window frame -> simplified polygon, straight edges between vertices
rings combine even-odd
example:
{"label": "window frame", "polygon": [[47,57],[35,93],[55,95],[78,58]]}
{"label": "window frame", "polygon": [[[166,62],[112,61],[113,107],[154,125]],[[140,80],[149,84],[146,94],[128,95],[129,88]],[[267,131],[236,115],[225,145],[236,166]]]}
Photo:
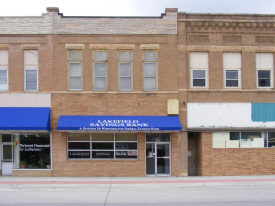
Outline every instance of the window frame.
{"label": "window frame", "polygon": [[[144,50],[142,51],[143,65],[143,90],[147,92],[148,91],[158,91],[158,50],[152,50],[148,49],[150,50]],[[146,64],[155,64],[156,71],[156,75],[154,76],[145,76],[145,67],[144,65]],[[147,79],[148,78],[154,78],[155,80],[155,89],[147,89],[145,85],[145,79]],[[146,52],[155,52],[156,54],[156,60],[154,61],[145,61],[145,57],[144,53]]]}
{"label": "window frame", "polygon": [[[83,75],[82,60],[82,50],[78,49],[69,49],[67,50],[68,64],[68,90],[71,91],[82,91],[83,89]],[[71,89],[70,86],[70,77],[80,77],[81,88],[79,89]],[[80,64],[80,76],[70,76],[70,64]],[[69,59],[69,52],[72,51],[79,51],[81,54],[81,62],[80,60],[76,60],[74,61]]]}
{"label": "window frame", "polygon": [[[224,69],[224,88],[227,89],[240,89],[241,87],[241,80],[240,82],[241,78],[241,69],[236,69],[232,68],[232,69],[227,68],[229,69]],[[234,80],[232,79],[227,79],[226,76],[226,72],[228,71],[237,71],[238,73],[238,77],[237,82],[238,80],[238,84],[237,88],[235,85],[234,87],[226,86],[226,81],[229,80]]]}
{"label": "window frame", "polygon": [[0,64],[0,71],[6,71],[6,78],[1,78],[0,76],[0,79],[2,79],[6,80],[7,84],[6,82],[6,88],[5,90],[1,90],[0,88],[0,92],[4,92],[9,91],[9,77],[8,79],[9,75],[9,51],[7,50],[1,50],[1,52],[6,52],[7,60],[6,58],[7,64],[1,64],[1,61]]}
{"label": "window frame", "polygon": [[[240,52],[224,52],[223,55],[223,83],[224,89],[241,89],[242,87],[241,77],[242,59],[242,53]],[[225,56],[227,55],[231,55],[238,54],[240,55],[240,65],[233,68],[231,64],[230,67],[227,67],[224,65],[227,57]],[[232,79],[227,79],[226,76],[226,72],[228,71],[237,71],[238,73],[238,77],[237,82],[238,80],[238,86],[226,86],[227,80],[234,80]],[[230,56],[234,59],[231,61],[236,61],[238,57]]]}
{"label": "window frame", "polygon": [[[270,89],[274,88],[274,53],[268,52],[264,52],[266,53],[256,53],[256,81],[256,88],[259,89]],[[272,55],[272,68],[258,68],[257,63],[257,57],[258,59],[257,55],[262,55],[264,54],[268,54]],[[270,73],[270,86],[266,87],[267,86],[259,86],[259,79],[258,72],[261,71],[269,71]]]}
{"label": "window frame", "polygon": [[[25,76],[24,81],[25,91],[32,92],[38,91],[38,70],[32,69],[25,69],[24,72],[24,78]],[[33,78],[28,78],[27,80],[27,71],[36,71],[36,79],[35,77],[36,81],[36,90],[27,90],[27,85],[28,79],[35,79]]]}
{"label": "window frame", "polygon": [[[116,138],[116,134],[121,134],[119,133],[111,133],[113,136],[113,140],[107,140],[103,141],[93,140],[92,137],[93,133],[89,133],[89,136],[90,140],[76,141],[75,140],[69,141],[69,134],[78,134],[76,133],[67,133],[67,158],[69,160],[138,160],[139,158],[139,142],[138,133],[128,133],[131,134],[136,134],[137,140],[135,141],[127,140],[123,141],[119,141],[114,138]],[[69,142],[89,142],[90,144],[90,149],[69,149]],[[137,153],[136,158],[116,158],[116,152],[118,152],[119,151],[136,151]],[[77,151],[90,152],[90,157],[88,158],[69,158],[69,154],[68,153],[71,151]],[[114,157],[112,158],[95,158],[93,157],[93,153],[94,151],[103,152],[109,151],[113,152]],[[116,149],[116,143],[136,143],[137,147],[137,149],[126,149],[120,150]],[[113,143],[113,149],[106,149],[102,150],[98,149],[93,149],[92,146],[93,143]],[[107,133],[101,133],[102,134],[109,134]],[[97,134],[101,134],[99,133],[97,133]]]}
{"label": "window frame", "polygon": [[[190,66],[189,64],[190,70],[190,88],[193,89],[209,89],[209,52],[190,52],[189,55],[189,62]],[[192,55],[196,55],[194,54],[207,54],[207,67],[194,67],[191,65],[191,61]],[[193,71],[197,71],[195,70],[200,70],[205,71],[205,86],[194,86],[194,81],[193,83],[194,78],[193,75]]]}
{"label": "window frame", "polygon": [[[108,59],[108,54],[107,50],[94,50],[93,53],[93,85],[94,91],[107,91],[108,89],[108,82],[107,84],[108,76],[108,63],[107,65]],[[106,76],[96,76],[95,73],[95,65],[97,64],[101,64],[99,63],[104,63],[106,64],[105,68]],[[96,78],[105,78],[105,89],[96,89]],[[102,51],[106,52],[106,60],[95,60],[94,57],[94,53],[97,52],[104,52]]]}
{"label": "window frame", "polygon": [[[133,51],[131,50],[119,50],[118,53],[118,90],[121,92],[128,92],[133,91]],[[120,73],[121,69],[120,64],[130,64],[130,76],[121,76]],[[131,54],[131,61],[124,61],[119,59],[119,53],[122,52],[130,52]],[[130,77],[130,87],[132,88],[128,89],[121,89],[121,78],[125,78],[129,79]]]}
{"label": "window frame", "polygon": [[[39,74],[38,76],[39,72],[39,53],[37,49],[27,49],[25,50],[24,51],[24,91],[29,92],[35,92],[39,91],[39,79],[38,81]],[[31,65],[32,66],[36,67],[37,68],[33,68],[31,69],[25,67],[31,66],[27,64],[25,64],[25,52],[27,52],[28,51],[36,51],[37,53],[37,65]],[[36,89],[34,90],[28,90],[27,87],[27,71],[36,71]],[[29,77],[28,79],[30,79]]]}

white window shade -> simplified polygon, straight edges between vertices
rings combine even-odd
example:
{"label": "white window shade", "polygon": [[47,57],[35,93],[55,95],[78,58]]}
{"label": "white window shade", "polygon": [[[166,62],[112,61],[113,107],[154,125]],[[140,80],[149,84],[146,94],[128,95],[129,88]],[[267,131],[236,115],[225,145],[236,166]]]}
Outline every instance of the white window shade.
{"label": "white window shade", "polygon": [[206,52],[190,52],[190,68],[193,69],[207,69],[208,67],[208,53]]}
{"label": "white window shade", "polygon": [[226,69],[241,69],[241,53],[223,53],[223,68]]}
{"label": "white window shade", "polygon": [[256,68],[259,69],[273,69],[273,53],[256,53]]}

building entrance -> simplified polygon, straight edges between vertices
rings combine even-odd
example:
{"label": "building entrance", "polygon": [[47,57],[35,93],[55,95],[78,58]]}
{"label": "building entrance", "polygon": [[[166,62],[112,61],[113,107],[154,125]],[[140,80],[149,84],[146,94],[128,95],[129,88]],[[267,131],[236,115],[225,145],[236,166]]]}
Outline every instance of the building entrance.
{"label": "building entrance", "polygon": [[8,175],[12,175],[12,148],[11,135],[4,135],[3,133],[2,137],[1,152],[2,150],[1,159],[1,175],[4,176]]}
{"label": "building entrance", "polygon": [[170,176],[171,174],[171,161],[170,142],[170,135],[168,134],[162,134],[160,135],[152,134],[146,136],[146,175],[149,176]]}

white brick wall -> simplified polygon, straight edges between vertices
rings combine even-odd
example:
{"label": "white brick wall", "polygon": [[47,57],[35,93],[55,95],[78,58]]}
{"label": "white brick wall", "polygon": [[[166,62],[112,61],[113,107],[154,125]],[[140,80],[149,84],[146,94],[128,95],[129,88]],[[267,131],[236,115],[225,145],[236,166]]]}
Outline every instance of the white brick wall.
{"label": "white brick wall", "polygon": [[44,14],[40,17],[0,17],[0,34],[52,34],[53,32],[53,16],[57,16],[57,13],[55,13],[49,12],[51,13]]}
{"label": "white brick wall", "polygon": [[177,12],[168,12],[161,18],[134,17],[130,18],[112,18],[108,17],[102,18],[66,18],[61,18],[61,16],[55,16],[54,23],[54,33],[59,34],[176,34],[177,30]]}
{"label": "white brick wall", "polygon": [[0,17],[0,34],[70,34],[176,34],[177,30],[177,12],[168,12],[162,17],[124,17],[126,18],[118,17],[102,17],[104,18],[96,17],[83,18],[77,17],[62,17],[55,12],[49,12],[46,14],[44,14],[40,17]]}

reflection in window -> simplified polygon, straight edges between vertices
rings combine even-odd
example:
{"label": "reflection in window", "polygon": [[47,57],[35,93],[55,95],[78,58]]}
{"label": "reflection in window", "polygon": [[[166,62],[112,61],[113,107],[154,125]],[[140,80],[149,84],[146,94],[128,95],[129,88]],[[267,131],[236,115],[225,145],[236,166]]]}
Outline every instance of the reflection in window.
{"label": "reflection in window", "polygon": [[131,133],[122,133],[117,134],[107,133],[95,133],[91,134],[83,133],[69,133],[68,136],[68,159],[115,159],[137,159],[138,153],[138,148],[137,144],[138,142],[137,138],[137,134]]}
{"label": "reflection in window", "polygon": [[35,134],[14,134],[13,137],[14,162],[14,168],[17,169],[19,168],[24,169],[24,168],[29,169],[50,169],[51,162],[50,155],[50,149],[51,151],[50,142],[50,134],[48,133],[39,133]]}
{"label": "reflection in window", "polygon": [[206,77],[205,73],[205,70],[193,70],[193,86],[196,87],[205,87],[205,81],[206,83],[205,79]]}

